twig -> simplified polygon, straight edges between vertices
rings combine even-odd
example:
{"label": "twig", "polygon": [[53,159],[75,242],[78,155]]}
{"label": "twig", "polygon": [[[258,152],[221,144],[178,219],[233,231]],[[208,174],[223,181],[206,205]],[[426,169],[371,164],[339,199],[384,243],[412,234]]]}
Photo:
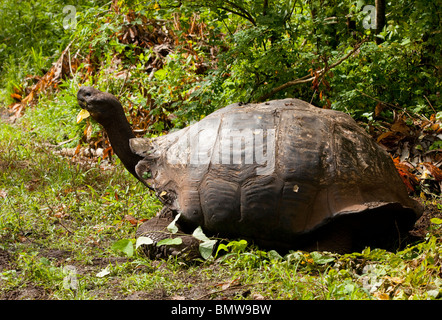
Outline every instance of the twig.
{"label": "twig", "polygon": [[58,143],[59,144],[55,145],[55,147],[59,147],[63,145],[71,142],[75,140],[75,138],[74,138]]}
{"label": "twig", "polygon": [[316,72],[315,76],[307,75],[303,77],[290,81],[272,89],[270,92],[260,97],[257,101],[262,101],[266,100],[278,92],[287,88],[298,84],[305,83],[313,81],[316,77],[322,76],[331,69],[337,66],[347,59],[359,49],[361,45],[367,41],[369,41],[365,39],[354,47],[352,50],[340,59],[328,67],[325,67]]}
{"label": "twig", "polygon": [[356,91],[363,95],[364,96],[365,96],[379,103],[381,103],[387,106],[389,106],[393,108],[400,109],[400,110],[403,109],[397,106],[383,101],[369,95],[357,89],[354,90]]}
{"label": "twig", "polygon": [[[400,107],[383,101],[369,95],[357,89],[355,90],[364,96],[365,96],[379,103],[381,103],[387,106],[389,106],[396,109],[401,110],[411,118],[413,118],[405,109]],[[418,115],[416,116],[420,117],[420,115]]]}
{"label": "twig", "polygon": [[435,113],[437,112],[435,110],[428,98],[424,95],[424,97],[427,101],[430,106]]}
{"label": "twig", "polygon": [[118,96],[121,96],[123,92],[124,88],[125,85],[128,79],[130,73],[129,69],[126,73],[124,80],[119,93]]}
{"label": "twig", "polygon": [[[68,233],[73,234],[75,234],[70,230],[61,222],[61,218],[58,218],[58,221],[59,223]],[[45,201],[52,214],[55,216],[56,213],[55,212],[51,206],[49,204],[47,200],[47,198],[44,198]]]}

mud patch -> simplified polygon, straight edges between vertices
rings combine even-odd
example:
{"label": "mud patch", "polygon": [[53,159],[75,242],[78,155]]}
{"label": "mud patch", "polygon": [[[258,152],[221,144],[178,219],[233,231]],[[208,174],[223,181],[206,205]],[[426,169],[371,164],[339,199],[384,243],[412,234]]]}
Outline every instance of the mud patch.
{"label": "mud patch", "polygon": [[62,263],[69,257],[70,257],[72,253],[69,251],[57,249],[46,249],[41,252],[40,252],[39,256],[44,257],[48,259],[57,261],[57,263]]}
{"label": "mud patch", "polygon": [[30,285],[23,288],[19,288],[6,293],[1,298],[1,299],[6,300],[42,300],[47,299],[47,295],[44,289],[36,286],[35,286]]}

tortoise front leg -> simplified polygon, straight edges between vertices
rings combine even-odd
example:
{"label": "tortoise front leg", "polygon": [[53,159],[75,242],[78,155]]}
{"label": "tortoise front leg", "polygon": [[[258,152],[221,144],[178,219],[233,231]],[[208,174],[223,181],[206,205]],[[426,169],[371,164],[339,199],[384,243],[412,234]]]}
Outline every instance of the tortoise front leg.
{"label": "tortoise front leg", "polygon": [[[165,208],[156,216],[146,221],[140,225],[136,232],[136,237],[147,237],[153,240],[153,243],[148,245],[143,244],[141,247],[142,252],[146,255],[146,257],[152,260],[159,259],[166,259],[170,256],[178,256],[187,260],[191,260],[200,257],[199,248],[200,241],[192,236],[185,233],[181,230],[178,224],[175,225],[178,227],[178,232],[172,234],[167,228],[174,219],[173,214]],[[167,239],[174,239],[178,237],[182,239],[182,243],[178,245],[164,245],[158,246],[157,243],[162,240]]]}

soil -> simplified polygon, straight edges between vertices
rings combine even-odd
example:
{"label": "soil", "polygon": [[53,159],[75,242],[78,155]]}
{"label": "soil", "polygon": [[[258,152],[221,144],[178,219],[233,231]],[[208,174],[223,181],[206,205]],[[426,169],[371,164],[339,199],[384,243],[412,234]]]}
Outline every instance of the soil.
{"label": "soil", "polygon": [[[190,275],[184,270],[173,274],[171,281],[177,281],[188,284],[187,288],[183,289],[179,294],[173,295],[168,294],[166,288],[159,287],[152,290],[130,292],[126,294],[121,293],[120,283],[121,279],[114,277],[105,289],[91,286],[86,288],[91,296],[95,296],[98,299],[129,300],[177,300],[214,299],[230,299],[236,296],[241,295],[245,297],[251,294],[250,287],[238,285],[233,285],[223,290],[218,289],[220,284],[223,280],[202,280],[199,275]],[[0,300],[43,300],[50,299],[50,290],[31,284],[26,285],[7,292],[0,295]],[[73,266],[79,275],[85,275],[96,274],[110,264],[120,264],[127,262],[127,258],[119,257],[111,257],[109,258],[92,258],[92,264],[82,264],[77,262],[73,262]],[[71,253],[67,251],[59,250],[44,249],[39,255],[39,257],[44,257],[51,260],[55,266],[66,266],[70,262],[65,260],[70,257]],[[14,269],[14,254],[0,248],[0,272]],[[167,268],[167,263],[163,261],[154,261],[153,266],[159,269]],[[213,274],[220,273],[219,264],[214,264],[209,268],[213,268]],[[143,270],[144,267],[140,267],[138,272],[149,272],[149,270]],[[3,280],[0,279],[0,287]]]}

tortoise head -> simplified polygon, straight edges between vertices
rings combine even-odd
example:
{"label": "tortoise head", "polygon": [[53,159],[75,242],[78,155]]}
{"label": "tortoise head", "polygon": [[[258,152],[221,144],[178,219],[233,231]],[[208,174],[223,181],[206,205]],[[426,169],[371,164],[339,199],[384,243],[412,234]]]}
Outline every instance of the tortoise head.
{"label": "tortoise head", "polygon": [[[104,126],[108,123],[118,118],[124,117],[124,112],[121,104],[116,97],[109,93],[98,90],[92,87],[86,86],[82,86],[79,90],[77,94],[77,100],[81,108],[89,112],[89,113],[96,121]],[[87,113],[81,117],[79,116],[79,121],[88,116]]]}
{"label": "tortoise head", "polygon": [[133,152],[130,146],[130,142],[135,136],[126,118],[123,107],[116,97],[109,93],[98,90],[92,87],[85,86],[80,88],[77,94],[77,100],[82,109],[89,112],[80,112],[77,118],[77,123],[90,115],[96,121],[102,125],[106,131],[113,150],[120,159],[128,171],[138,179],[145,184],[147,183],[137,174],[135,169],[138,163],[143,157]]}

